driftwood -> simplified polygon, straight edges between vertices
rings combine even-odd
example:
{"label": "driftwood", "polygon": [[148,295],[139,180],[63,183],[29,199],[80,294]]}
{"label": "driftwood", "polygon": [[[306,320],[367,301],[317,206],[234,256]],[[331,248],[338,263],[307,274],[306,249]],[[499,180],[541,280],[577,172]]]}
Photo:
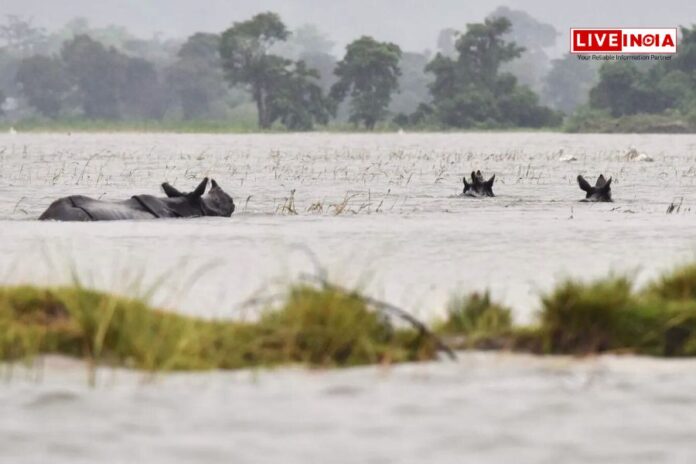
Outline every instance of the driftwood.
{"label": "driftwood", "polygon": [[422,336],[426,336],[432,339],[435,343],[438,349],[446,354],[450,359],[455,360],[456,355],[452,348],[433,332],[422,322],[414,317],[406,311],[392,304],[370,297],[331,283],[321,276],[308,274],[301,274],[300,279],[321,285],[325,289],[339,292],[350,295],[352,294],[358,296],[367,303],[380,311],[403,320],[413,326]]}

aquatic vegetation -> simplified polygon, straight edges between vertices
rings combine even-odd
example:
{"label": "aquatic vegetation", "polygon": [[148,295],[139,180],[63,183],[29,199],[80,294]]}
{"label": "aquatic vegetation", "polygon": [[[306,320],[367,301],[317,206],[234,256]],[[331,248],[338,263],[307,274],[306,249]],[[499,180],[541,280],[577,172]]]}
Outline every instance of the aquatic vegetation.
{"label": "aquatic vegetation", "polygon": [[677,270],[660,278],[641,291],[633,291],[631,281],[625,277],[612,277],[588,283],[566,281],[542,299],[539,334],[544,352],[582,354],[612,351],[661,356],[692,356],[696,354],[696,267],[692,265]]}
{"label": "aquatic vegetation", "polygon": [[534,325],[522,326],[511,324],[509,310],[492,301],[487,293],[455,298],[449,303],[447,320],[439,325],[439,332],[445,334],[448,341],[458,348],[505,349],[543,354],[566,354],[583,355],[607,352],[640,354],[655,356],[696,356],[696,265],[687,265],[663,276],[641,290],[635,290],[630,278],[623,276],[613,276],[589,282],[570,280],[563,281],[541,298],[541,307]]}
{"label": "aquatic vegetation", "polygon": [[318,289],[304,284],[292,288],[287,299],[280,309],[267,311],[257,324],[266,331],[266,338],[272,346],[276,346],[284,361],[290,360],[311,365],[331,366],[432,359],[436,347],[412,329],[395,328],[383,314],[371,310],[367,301],[358,293],[347,293],[335,288]]}
{"label": "aquatic vegetation", "polygon": [[662,276],[646,288],[646,294],[662,299],[679,300],[692,300],[696,299],[696,264],[690,264],[678,268],[669,273]]}
{"label": "aquatic vegetation", "polygon": [[52,289],[46,289],[30,286],[0,287],[0,359],[7,361],[27,359],[40,354],[55,353],[83,358],[93,367],[104,364],[130,367],[149,371],[172,370],[227,369],[297,363],[313,366],[340,366],[431,359],[435,356],[435,345],[417,331],[406,328],[397,328],[375,311],[357,294],[349,294],[333,289],[321,289],[303,285],[292,288],[286,301],[280,307],[266,309],[256,322],[243,322],[201,319],[156,309],[137,299],[130,299],[85,289],[78,286]]}
{"label": "aquatic vegetation", "polygon": [[634,304],[630,281],[623,277],[611,277],[596,282],[584,283],[569,280],[562,283],[551,292],[542,297],[542,308],[539,315],[540,323],[540,334],[543,338],[543,345],[546,351],[564,353],[591,353],[621,348],[628,341],[625,332],[636,324],[625,324],[640,314],[632,312]]}
{"label": "aquatic vegetation", "polygon": [[473,293],[469,295],[455,297],[448,302],[447,309],[447,318],[439,324],[438,331],[443,333],[471,335],[482,334],[489,335],[503,333],[510,329],[512,325],[512,318],[510,309],[492,301],[489,292],[480,293]]}
{"label": "aquatic vegetation", "polygon": [[[338,367],[436,359],[438,350],[452,355],[449,346],[423,324],[398,308],[316,278],[307,279],[291,287],[284,300],[263,308],[253,321],[208,320],[153,308],[140,299],[121,297],[80,287],[42,288],[31,286],[0,286],[0,361],[13,362],[51,353],[81,358],[87,362],[93,377],[97,367],[105,365],[129,367],[150,372],[178,370],[235,369],[297,364],[318,367]],[[459,349],[505,349],[537,353],[583,355],[607,352],[667,356],[696,356],[696,265],[688,265],[661,277],[641,290],[635,290],[631,278],[613,276],[589,282],[566,280],[541,297],[541,309],[535,324],[527,326],[514,325],[510,309],[492,300],[488,292],[455,297],[448,303],[446,319],[435,324],[437,334]]]}

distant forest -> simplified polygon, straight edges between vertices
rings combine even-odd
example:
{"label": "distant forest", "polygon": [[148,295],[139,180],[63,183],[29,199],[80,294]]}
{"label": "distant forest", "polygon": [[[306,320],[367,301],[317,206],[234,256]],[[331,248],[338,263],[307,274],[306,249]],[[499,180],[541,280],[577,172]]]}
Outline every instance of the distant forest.
{"label": "distant forest", "polygon": [[693,131],[696,123],[696,32],[682,26],[678,54],[670,61],[583,62],[570,54],[551,60],[546,51],[554,47],[559,34],[552,25],[540,22],[523,11],[499,7],[480,23],[473,23],[461,28],[445,28],[433,40],[435,51],[405,51],[397,45],[367,36],[358,37],[341,51],[318,26],[306,25],[290,31],[276,13],[262,13],[216,33],[201,32],[183,39],[137,38],[122,27],[93,28],[85,19],[77,18],[53,33],[34,26],[29,19],[9,15],[0,26],[0,120],[8,124],[30,121],[181,122],[218,121],[233,128],[311,130],[317,127],[446,129],[451,128],[487,129],[561,127],[577,131]]}

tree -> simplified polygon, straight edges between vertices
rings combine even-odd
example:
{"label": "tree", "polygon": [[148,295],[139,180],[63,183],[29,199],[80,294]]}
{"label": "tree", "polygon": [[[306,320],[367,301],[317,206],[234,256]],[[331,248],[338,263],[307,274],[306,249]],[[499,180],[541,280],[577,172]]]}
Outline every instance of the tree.
{"label": "tree", "polygon": [[608,62],[599,67],[599,83],[590,91],[590,104],[593,108],[609,110],[612,116],[616,117],[639,113],[658,113],[671,106],[673,102],[668,96],[661,93],[652,79],[642,74],[634,63],[630,61]]}
{"label": "tree", "polygon": [[247,21],[236,23],[222,34],[220,44],[220,54],[224,71],[230,83],[234,85],[242,84],[248,87],[256,104],[258,113],[258,123],[261,128],[268,128],[278,120],[290,129],[304,130],[311,129],[315,122],[325,123],[328,118],[328,106],[318,81],[319,73],[314,69],[310,68],[302,61],[296,62],[269,52],[272,46],[286,39],[290,34],[276,13],[261,13]]}
{"label": "tree", "polygon": [[20,91],[17,85],[16,77],[21,59],[17,56],[11,53],[5,48],[0,48],[0,88],[2,88],[8,98],[18,95]]}
{"label": "tree", "polygon": [[268,12],[259,14],[249,20],[235,23],[232,27],[223,32],[220,43],[220,55],[222,59],[223,68],[230,83],[234,85],[242,84],[249,87],[258,112],[258,123],[261,128],[270,128],[272,121],[269,104],[277,85],[282,81],[282,77],[291,61],[269,53],[270,47],[276,42],[285,40],[288,36],[288,31],[277,14]]}
{"label": "tree", "polygon": [[69,88],[68,76],[61,61],[56,58],[37,55],[21,61],[16,78],[23,94],[30,105],[43,115],[50,118],[55,118],[60,112]]}
{"label": "tree", "polygon": [[425,72],[425,68],[429,60],[429,56],[423,53],[404,52],[399,63],[401,74],[398,80],[399,92],[392,99],[389,110],[394,113],[410,113],[416,110],[420,104],[429,100],[430,96],[428,87],[432,80],[432,75]]}
{"label": "tree", "polygon": [[38,52],[46,43],[46,35],[43,29],[35,27],[31,24],[31,20],[27,20],[15,15],[7,15],[5,24],[0,24],[0,42],[11,51],[21,57],[29,56]]}
{"label": "tree", "polygon": [[399,67],[399,62],[401,58],[401,50],[395,43],[379,42],[370,37],[364,36],[347,45],[345,57],[338,63],[335,71],[338,81],[332,86],[330,95],[334,101],[339,102],[344,100],[349,93],[351,97],[350,121],[356,124],[363,123],[367,129],[373,129],[377,121],[383,119],[386,115],[386,110],[391,100],[392,93],[398,89],[398,79],[401,74]]}
{"label": "tree", "polygon": [[277,43],[272,49],[281,56],[288,59],[298,61],[303,61],[307,67],[318,71],[320,84],[324,92],[328,92],[336,79],[333,73],[337,61],[332,52],[334,44],[326,35],[315,26],[311,24],[306,24],[293,31],[285,41]]}
{"label": "tree", "polygon": [[139,118],[157,118],[162,116],[164,108],[164,95],[154,66],[144,59],[129,57],[112,47],[108,48],[86,35],[80,35],[63,45],[61,55],[73,83],[78,91],[78,100],[86,117],[97,119],[118,119],[124,116]]}
{"label": "tree", "polygon": [[682,26],[680,29],[681,35],[678,46],[678,52],[671,61],[663,62],[661,63],[664,68],[668,70],[677,69],[688,73],[692,73],[696,72],[696,25],[690,28]]}
{"label": "tree", "polygon": [[223,72],[219,53],[220,47],[220,36],[215,34],[197,33],[190,37],[181,47],[177,55],[179,60],[167,70],[167,81],[174,94],[176,100],[181,108],[183,119],[189,119],[204,118],[210,116],[211,108],[215,101],[223,99],[226,92]]}
{"label": "tree", "polygon": [[282,85],[278,86],[278,91],[270,101],[269,108],[270,117],[272,121],[278,120],[290,130],[308,130],[312,129],[315,121],[324,124],[328,122],[329,115],[328,106],[323,96],[322,89],[318,82],[319,76],[316,70],[308,68],[303,61],[299,61],[292,70],[282,76],[283,81]]}
{"label": "tree", "polygon": [[569,114],[588,101],[590,89],[596,84],[598,77],[598,68],[595,61],[578,60],[576,56],[568,53],[561,58],[552,60],[550,70],[543,80],[543,87],[542,100],[551,107]]}
{"label": "tree", "polygon": [[682,27],[678,54],[668,61],[648,62],[621,61],[603,63],[599,70],[599,81],[590,91],[589,103],[592,109],[608,110],[612,117],[618,117],[643,113],[661,113],[672,109],[680,111],[682,115],[694,116],[696,111],[696,31],[692,28]]}
{"label": "tree", "polygon": [[326,54],[331,54],[334,44],[329,38],[314,25],[310,24],[306,24],[291,32],[286,39],[275,43],[272,48],[272,52],[278,55],[291,60],[299,60],[303,55]]}
{"label": "tree", "polygon": [[503,37],[511,29],[511,23],[507,18],[502,17],[491,19],[486,19],[484,23],[468,24],[466,33],[460,36],[456,44],[458,55],[459,70],[466,79],[478,85],[490,86],[495,84],[501,65],[520,56],[524,49],[513,42],[506,42]]}
{"label": "tree", "polygon": [[487,18],[483,23],[469,24],[465,33],[460,35],[455,45],[458,55],[455,59],[438,53],[425,69],[436,76],[430,87],[434,109],[437,119],[446,125],[457,127],[469,127],[477,125],[494,126],[498,125],[536,127],[560,123],[560,116],[552,111],[538,104],[538,97],[526,87],[519,86],[515,77],[509,73],[499,73],[502,65],[520,56],[524,49],[511,42],[506,42],[503,38],[510,28],[510,23],[507,18]]}
{"label": "tree", "polygon": [[541,90],[543,77],[547,74],[549,67],[549,59],[544,49],[554,46],[558,33],[552,25],[539,21],[524,11],[511,9],[502,5],[492,12],[488,17],[493,18],[505,17],[511,22],[511,29],[502,37],[507,41],[514,42],[525,49],[519,57],[504,64],[501,69],[515,75],[521,83],[535,90]]}
{"label": "tree", "polygon": [[158,119],[163,116],[166,104],[166,94],[160,82],[157,71],[152,63],[142,58],[133,58],[122,55],[125,59],[123,79],[120,84],[119,96],[122,106],[122,117],[133,119]]}
{"label": "tree", "polygon": [[78,35],[72,40],[64,44],[62,49],[61,54],[79,94],[79,100],[85,115],[90,118],[99,119],[117,119],[121,116],[120,99],[120,92],[125,71],[124,61],[118,52],[114,49],[108,49],[87,35]]}
{"label": "tree", "polygon": [[305,52],[300,55],[299,60],[306,63],[307,67],[316,70],[318,74],[318,82],[324,93],[329,93],[331,87],[336,81],[336,77],[333,73],[336,66],[337,61],[335,57],[329,53],[311,52]]}

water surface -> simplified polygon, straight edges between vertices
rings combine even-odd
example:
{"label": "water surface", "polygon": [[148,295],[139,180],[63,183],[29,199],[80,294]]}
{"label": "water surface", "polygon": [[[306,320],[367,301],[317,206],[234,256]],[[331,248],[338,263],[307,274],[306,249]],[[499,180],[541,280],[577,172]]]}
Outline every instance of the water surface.
{"label": "water surface", "polygon": [[[528,318],[537,308],[539,294],[567,275],[588,278],[612,272],[631,272],[640,283],[675,264],[694,257],[696,153],[696,135],[577,135],[544,133],[388,134],[310,134],[264,135],[86,134],[0,135],[0,279],[7,282],[28,281],[39,283],[66,281],[73,271],[90,286],[121,291],[143,291],[156,285],[155,303],[198,314],[239,316],[241,303],[276,282],[290,282],[300,273],[315,270],[308,249],[334,280],[348,286],[359,286],[427,318],[439,312],[450,294],[490,288],[494,296],[513,306],[520,321]],[[182,189],[192,189],[203,176],[212,176],[235,197],[238,209],[232,218],[80,224],[35,222],[36,218],[53,199],[72,193],[107,199],[121,199],[137,193],[159,194],[159,184],[166,179]],[[580,173],[594,180],[600,172],[613,177],[614,204],[583,204],[575,178]],[[495,198],[482,200],[455,197],[462,191],[461,177],[475,168],[496,176]],[[653,158],[654,162],[630,161],[626,153],[632,148]],[[681,203],[679,214],[665,214],[671,202]]]}
{"label": "water surface", "polygon": [[[276,291],[319,262],[337,282],[392,301],[428,320],[440,312],[450,294],[490,288],[495,297],[514,307],[517,320],[529,320],[538,306],[538,295],[566,276],[589,278],[613,272],[631,272],[639,283],[674,265],[695,257],[696,135],[468,134],[134,135],[0,134],[0,282],[65,283],[75,278],[101,289],[142,294],[154,291],[153,301],[173,309],[206,316],[244,317],[247,311],[241,303],[255,295]],[[584,463],[695,462],[696,368],[695,362],[606,357],[582,360],[472,353],[450,362],[322,372],[300,370],[166,375],[152,384],[135,372],[101,370],[98,389],[89,389],[83,365],[50,357],[41,369],[0,368],[0,461],[15,463],[269,463]],[[203,176],[213,176],[236,200],[238,209],[232,218],[100,223],[47,223],[34,220],[53,199],[72,193],[117,200],[138,193],[157,193],[164,179],[184,190],[193,188]],[[575,179],[579,172],[593,180],[600,172],[615,179],[613,204],[583,204]],[[496,174],[495,199],[460,199],[461,177],[474,169]],[[653,158],[653,162],[631,161],[625,156],[631,147]],[[678,213],[665,214],[669,203],[681,203]]]}

